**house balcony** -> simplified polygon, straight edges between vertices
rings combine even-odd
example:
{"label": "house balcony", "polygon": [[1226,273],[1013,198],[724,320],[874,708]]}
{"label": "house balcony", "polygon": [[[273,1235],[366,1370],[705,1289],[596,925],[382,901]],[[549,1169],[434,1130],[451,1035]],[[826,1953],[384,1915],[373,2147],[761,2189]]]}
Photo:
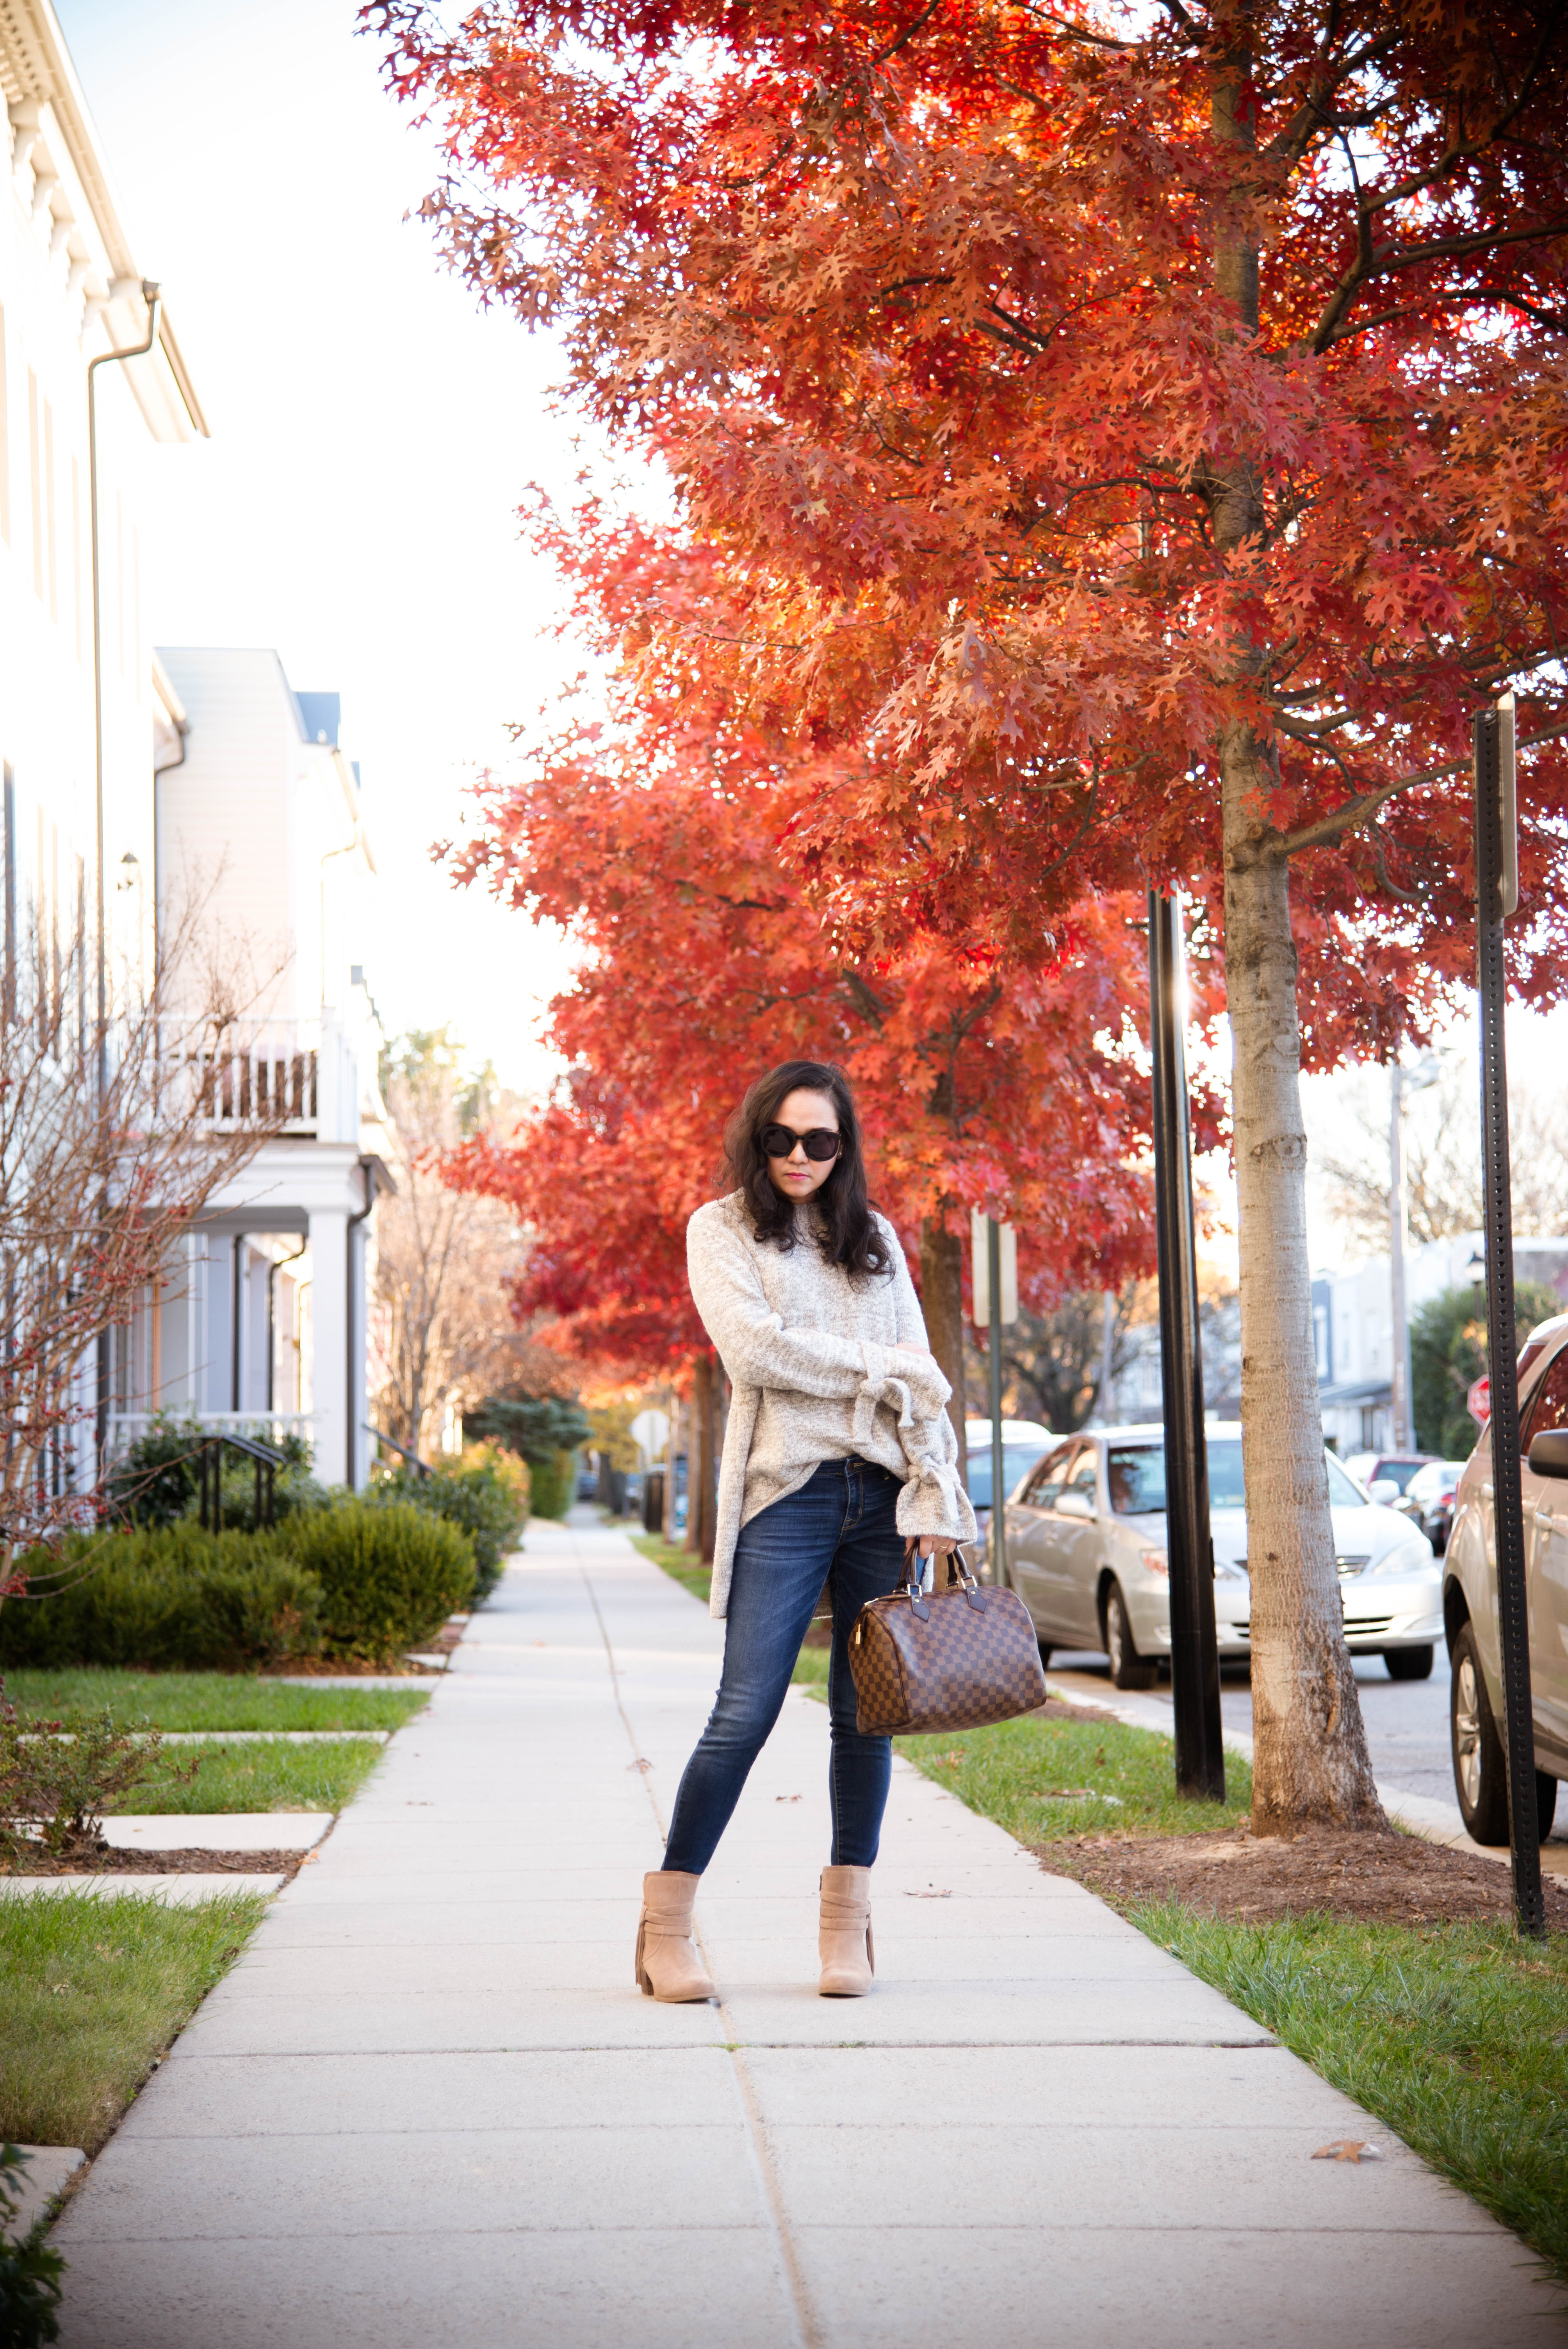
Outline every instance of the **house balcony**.
{"label": "house balcony", "polygon": [[194,1097],[203,1122],[216,1134],[260,1128],[284,1137],[359,1146],[362,1116],[381,1113],[374,1081],[365,1088],[358,1040],[335,1013],[310,1019],[235,1019],[218,1029],[213,1021],[165,1015],[159,1022],[159,1083],[167,1099],[171,1089],[183,1110]]}

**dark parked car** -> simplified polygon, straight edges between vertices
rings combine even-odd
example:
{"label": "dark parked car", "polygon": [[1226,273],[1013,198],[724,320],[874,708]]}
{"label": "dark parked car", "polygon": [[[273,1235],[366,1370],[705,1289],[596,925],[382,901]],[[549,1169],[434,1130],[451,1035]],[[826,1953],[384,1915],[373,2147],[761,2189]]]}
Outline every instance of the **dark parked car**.
{"label": "dark parked car", "polygon": [[[1418,1452],[1384,1453],[1361,1452],[1348,1456],[1344,1464],[1348,1472],[1369,1492],[1374,1484],[1393,1484],[1401,1496],[1419,1469],[1432,1463],[1437,1455]],[[1376,1501],[1390,1505],[1394,1497],[1385,1492],[1371,1495]]]}
{"label": "dark parked car", "polygon": [[1426,1534],[1439,1556],[1445,1552],[1453,1517],[1456,1491],[1466,1463],[1436,1461],[1428,1463],[1412,1476],[1399,1501],[1392,1506],[1407,1516]]}

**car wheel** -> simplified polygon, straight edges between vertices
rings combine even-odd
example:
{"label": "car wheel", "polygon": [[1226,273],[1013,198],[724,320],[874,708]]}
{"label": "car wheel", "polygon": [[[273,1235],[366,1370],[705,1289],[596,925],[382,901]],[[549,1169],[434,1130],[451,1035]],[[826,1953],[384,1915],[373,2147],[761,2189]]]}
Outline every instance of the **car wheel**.
{"label": "car wheel", "polygon": [[1124,1598],[1119,1584],[1113,1583],[1106,1602],[1106,1642],[1112,1682],[1118,1689],[1129,1691],[1146,1690],[1154,1686],[1157,1677],[1157,1665],[1140,1657],[1133,1641]]}
{"label": "car wheel", "polygon": [[1397,1681],[1418,1681],[1430,1678],[1434,1662],[1434,1646],[1429,1644],[1386,1651],[1385,1659],[1389,1677]]}
{"label": "car wheel", "polygon": [[1537,1769],[1535,1775],[1538,1838],[1543,1842],[1550,1834],[1555,1815],[1558,1784],[1556,1778]]}
{"label": "car wheel", "polygon": [[1466,1829],[1477,1843],[1491,1847],[1509,1843],[1509,1830],[1505,1757],[1485,1688],[1472,1625],[1467,1621],[1460,1630],[1453,1645],[1450,1692],[1450,1748],[1456,1793]]}

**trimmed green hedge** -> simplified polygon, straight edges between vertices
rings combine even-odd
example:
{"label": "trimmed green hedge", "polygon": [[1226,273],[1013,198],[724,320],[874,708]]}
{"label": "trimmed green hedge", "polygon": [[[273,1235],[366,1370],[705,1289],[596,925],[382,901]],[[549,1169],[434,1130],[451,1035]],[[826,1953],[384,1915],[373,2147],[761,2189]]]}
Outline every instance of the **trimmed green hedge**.
{"label": "trimmed green hedge", "polygon": [[449,1614],[470,1604],[475,1582],[474,1546],[467,1535],[453,1525],[407,1503],[356,1499],[291,1520],[280,1537],[319,1583],[325,1652],[366,1661],[385,1661],[436,1635]]}
{"label": "trimmed green hedge", "polygon": [[410,1466],[400,1467],[371,1487],[371,1497],[383,1506],[393,1503],[408,1505],[447,1521],[467,1535],[472,1546],[476,1570],[471,1604],[480,1605],[499,1583],[506,1556],[515,1548],[529,1513],[526,1498],[529,1471],[521,1462],[510,1462],[510,1473],[498,1463],[478,1454],[477,1450],[461,1460],[438,1460],[425,1477]]}
{"label": "trimmed green hedge", "polygon": [[183,1523],[160,1528],[121,1530],[69,1537],[60,1550],[34,1550],[16,1559],[17,1569],[29,1577],[29,1591],[0,1605],[0,1667],[140,1666],[157,1670],[252,1670],[320,1652],[323,1632],[321,1584],[276,1538],[229,1532],[215,1537]]}
{"label": "trimmed green hedge", "polygon": [[563,1520],[571,1506],[575,1480],[576,1458],[573,1453],[561,1451],[546,1461],[531,1464],[531,1504],[532,1515],[542,1518]]}

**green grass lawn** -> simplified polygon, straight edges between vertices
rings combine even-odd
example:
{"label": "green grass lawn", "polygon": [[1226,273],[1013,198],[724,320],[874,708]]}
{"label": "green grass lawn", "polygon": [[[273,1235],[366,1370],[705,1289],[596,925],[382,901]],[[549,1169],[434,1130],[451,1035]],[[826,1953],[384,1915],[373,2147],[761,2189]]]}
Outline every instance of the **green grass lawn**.
{"label": "green grass lawn", "polygon": [[1226,1754],[1226,1806],[1179,1799],[1174,1787],[1172,1746],[1167,1738],[1110,1721],[1101,1723],[1026,1716],[999,1724],[944,1736],[899,1739],[896,1746],[924,1773],[1027,1845],[1114,1830],[1155,1835],[1222,1832],[1244,1821],[1251,1801],[1251,1772],[1242,1756]]}
{"label": "green grass lawn", "polygon": [[72,1670],[15,1670],[5,1677],[5,1692],[24,1720],[59,1720],[67,1730],[85,1717],[108,1709],[121,1726],[142,1723],[171,1731],[239,1730],[316,1731],[397,1728],[428,1702],[428,1692],[285,1686],[267,1678],[214,1673],[156,1674],[83,1667]]}
{"label": "green grass lawn", "polygon": [[164,1906],[151,1897],[75,1895],[0,1899],[0,1969],[6,1985],[0,2030],[0,2133],[15,2141],[82,2147],[96,2153],[161,2054],[243,1949],[266,1906],[256,1894],[238,1890],[191,1907]]}
{"label": "green grass lawn", "polygon": [[136,1814],[189,1814],[291,1810],[339,1811],[356,1795],[380,1760],[383,1748],[365,1742],[346,1742],[297,1746],[242,1744],[168,1747],[151,1776],[132,1787],[112,1806],[115,1811]]}
{"label": "green grass lawn", "polygon": [[1521,1941],[1509,1926],[1476,1923],[1419,1930],[1318,1917],[1253,1926],[1196,1916],[1176,1904],[1129,1910],[1133,1920],[1511,2228],[1568,2280],[1568,1936],[1555,1935],[1545,1945]]}
{"label": "green grass lawn", "polygon": [[638,1533],[630,1536],[635,1547],[706,1607],[709,1601],[711,1587],[711,1568],[683,1546],[668,1543],[660,1536]]}

